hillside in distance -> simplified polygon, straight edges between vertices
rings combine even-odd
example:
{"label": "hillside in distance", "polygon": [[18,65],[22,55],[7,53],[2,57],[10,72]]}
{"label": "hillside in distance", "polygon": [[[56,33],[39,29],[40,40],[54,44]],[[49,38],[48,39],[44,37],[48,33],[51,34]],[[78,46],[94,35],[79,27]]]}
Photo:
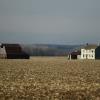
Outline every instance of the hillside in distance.
{"label": "hillside in distance", "polygon": [[82,45],[61,45],[47,44],[29,44],[25,45],[26,44],[22,45],[21,45],[23,50],[31,56],[67,56],[68,54],[69,53],[76,50],[81,48]]}

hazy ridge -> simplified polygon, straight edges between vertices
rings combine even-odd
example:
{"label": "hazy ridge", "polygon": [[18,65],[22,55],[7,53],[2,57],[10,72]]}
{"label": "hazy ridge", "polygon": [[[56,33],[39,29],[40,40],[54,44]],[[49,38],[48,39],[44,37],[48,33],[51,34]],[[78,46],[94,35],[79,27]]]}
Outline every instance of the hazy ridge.
{"label": "hazy ridge", "polygon": [[56,45],[52,44],[26,44],[28,45],[22,44],[24,45],[21,45],[23,50],[31,56],[65,56],[69,53],[75,50],[80,49],[80,47],[83,45],[58,45],[54,44]]}

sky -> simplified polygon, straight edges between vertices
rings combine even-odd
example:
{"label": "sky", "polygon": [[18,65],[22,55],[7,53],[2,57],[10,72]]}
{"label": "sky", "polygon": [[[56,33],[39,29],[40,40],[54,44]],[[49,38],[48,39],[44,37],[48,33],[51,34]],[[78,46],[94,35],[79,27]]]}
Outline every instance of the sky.
{"label": "sky", "polygon": [[67,44],[79,44],[92,43],[96,43],[100,42],[100,0],[0,0],[0,42],[13,43],[35,44]]}

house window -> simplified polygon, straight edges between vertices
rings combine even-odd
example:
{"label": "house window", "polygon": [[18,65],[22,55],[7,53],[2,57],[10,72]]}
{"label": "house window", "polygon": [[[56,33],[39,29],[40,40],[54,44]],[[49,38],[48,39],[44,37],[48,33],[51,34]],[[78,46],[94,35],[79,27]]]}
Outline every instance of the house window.
{"label": "house window", "polygon": [[83,58],[87,57],[85,56],[87,55],[83,54]]}
{"label": "house window", "polygon": [[92,54],[92,59],[94,57]]}
{"label": "house window", "polygon": [[95,50],[92,50],[92,54],[94,51]]}
{"label": "house window", "polygon": [[83,51],[84,52],[85,52],[84,48]]}

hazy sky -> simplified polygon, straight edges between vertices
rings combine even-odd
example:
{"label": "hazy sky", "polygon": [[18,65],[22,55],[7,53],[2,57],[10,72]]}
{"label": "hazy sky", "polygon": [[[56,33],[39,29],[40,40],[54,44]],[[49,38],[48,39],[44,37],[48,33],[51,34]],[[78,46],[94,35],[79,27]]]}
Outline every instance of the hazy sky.
{"label": "hazy sky", "polygon": [[28,43],[43,43],[48,44],[46,43],[55,44],[78,44],[82,43],[83,44],[88,42],[89,43],[96,43],[100,42],[100,0],[0,0],[0,42],[9,42]]}

